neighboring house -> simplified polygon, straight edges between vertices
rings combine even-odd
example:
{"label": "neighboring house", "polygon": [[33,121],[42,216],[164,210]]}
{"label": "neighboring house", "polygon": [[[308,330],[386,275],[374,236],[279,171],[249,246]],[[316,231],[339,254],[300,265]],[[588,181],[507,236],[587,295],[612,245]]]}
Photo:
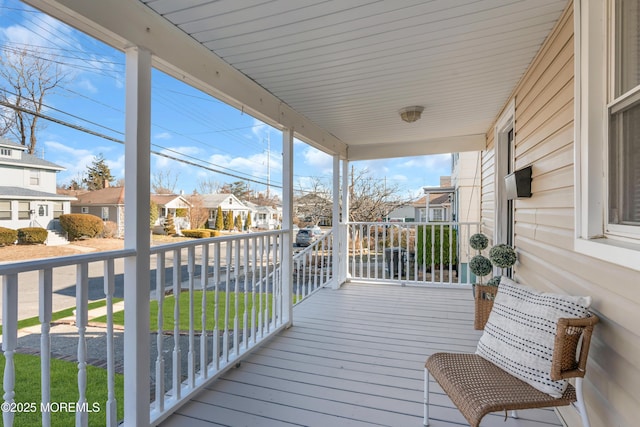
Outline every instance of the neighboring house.
{"label": "neighboring house", "polygon": [[70,213],[70,203],[75,197],[56,193],[56,181],[57,173],[65,168],[27,153],[27,147],[0,138],[0,226],[13,229],[33,226],[46,228],[50,230],[59,230],[59,224],[57,220],[61,214]]}
{"label": "neighboring house", "polygon": [[281,225],[282,211],[281,207],[265,206],[261,206],[254,203],[245,201],[244,204],[251,210],[252,224],[252,228],[263,230],[269,230],[278,229]]}
{"label": "neighboring house", "polygon": [[71,203],[71,212],[76,213],[91,214],[99,217],[104,221],[110,221],[116,223],[116,237],[124,237],[124,187],[108,187],[103,189],[87,192],[77,195],[77,200]]}
{"label": "neighboring house", "polygon": [[332,226],[332,199],[319,193],[309,193],[294,200],[294,216],[298,218],[302,222],[320,226]]}
{"label": "neighboring house", "polygon": [[210,228],[215,227],[215,223],[218,207],[221,207],[224,214],[231,211],[234,218],[239,215],[240,215],[244,223],[249,212],[249,208],[244,204],[233,194],[201,194],[202,206],[209,210],[209,216],[208,223]]}
{"label": "neighboring house", "polygon": [[[440,222],[453,221],[456,217],[456,213],[453,207],[452,202],[454,198],[455,189],[452,185],[450,176],[440,176],[440,187],[423,187],[425,195],[412,204],[414,211],[414,217],[416,222]],[[388,217],[394,216],[393,211]],[[427,218],[427,212],[429,213]]]}
{"label": "neighboring house", "polygon": [[[71,207],[72,213],[78,213],[91,214],[99,217],[104,221],[110,221],[116,223],[116,237],[124,238],[124,224],[125,212],[124,207],[125,187],[108,187],[103,189],[87,192],[77,195],[77,201],[72,202]],[[162,228],[168,212],[173,215],[177,231],[182,229],[189,228],[188,218],[176,218],[176,209],[190,209],[190,203],[181,195],[170,194],[162,195],[151,195],[151,199],[158,205],[158,211],[159,217],[154,226],[159,228],[153,232],[163,232]]]}
{"label": "neighboring house", "polygon": [[[191,203],[182,195],[170,194],[151,194],[151,200],[157,204],[158,210],[158,218],[154,226],[154,232],[159,232],[163,231],[163,227],[166,219],[170,213],[173,217],[175,226],[177,231],[190,228],[188,212],[191,207]],[[181,212],[177,210],[186,211],[186,216],[178,216]]]}

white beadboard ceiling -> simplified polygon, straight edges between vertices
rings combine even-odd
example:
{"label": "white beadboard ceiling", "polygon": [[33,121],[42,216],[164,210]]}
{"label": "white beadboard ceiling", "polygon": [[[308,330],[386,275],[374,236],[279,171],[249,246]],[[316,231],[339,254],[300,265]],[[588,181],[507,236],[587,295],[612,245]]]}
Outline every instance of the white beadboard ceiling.
{"label": "white beadboard ceiling", "polygon": [[[156,65],[233,104],[241,107],[272,123],[287,123],[307,142],[350,159],[400,156],[477,149],[485,134],[570,0],[155,0],[92,2],[84,0],[24,0],[122,49],[133,44],[148,48],[157,58]],[[411,105],[425,106],[422,119],[414,123],[401,122],[398,110]]]}

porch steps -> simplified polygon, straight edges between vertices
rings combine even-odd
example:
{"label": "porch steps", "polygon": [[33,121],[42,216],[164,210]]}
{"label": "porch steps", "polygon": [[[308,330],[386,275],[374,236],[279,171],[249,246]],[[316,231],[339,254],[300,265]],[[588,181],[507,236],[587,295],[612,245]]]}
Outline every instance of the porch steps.
{"label": "porch steps", "polygon": [[47,230],[48,234],[47,240],[45,242],[47,246],[59,246],[68,244],[70,242],[66,238],[66,233],[55,230]]}

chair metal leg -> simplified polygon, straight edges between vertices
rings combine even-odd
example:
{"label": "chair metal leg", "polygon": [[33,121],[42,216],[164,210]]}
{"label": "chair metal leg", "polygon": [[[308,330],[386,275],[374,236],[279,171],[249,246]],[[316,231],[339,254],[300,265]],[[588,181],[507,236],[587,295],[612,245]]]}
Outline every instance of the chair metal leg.
{"label": "chair metal leg", "polygon": [[424,372],[424,417],[423,422],[424,426],[428,426],[429,424],[429,373],[427,369],[425,367]]}
{"label": "chair metal leg", "polygon": [[575,405],[581,417],[583,427],[590,427],[590,423],[589,421],[583,394],[583,378],[577,377],[575,381],[575,385],[577,401],[576,401]]}
{"label": "chair metal leg", "polygon": [[517,419],[519,418],[517,410],[512,410],[511,413],[511,418]]}

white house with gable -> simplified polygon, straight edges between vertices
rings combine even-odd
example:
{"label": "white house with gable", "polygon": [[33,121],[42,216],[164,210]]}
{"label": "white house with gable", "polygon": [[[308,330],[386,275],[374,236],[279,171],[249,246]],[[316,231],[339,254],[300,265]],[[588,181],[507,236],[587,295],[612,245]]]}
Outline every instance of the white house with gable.
{"label": "white house with gable", "polygon": [[29,154],[25,146],[0,138],[0,226],[13,229],[28,227],[40,227],[48,229],[56,229],[57,220],[61,214],[70,213],[70,203],[75,197],[56,194],[56,179],[57,173],[66,169],[53,163]]}

